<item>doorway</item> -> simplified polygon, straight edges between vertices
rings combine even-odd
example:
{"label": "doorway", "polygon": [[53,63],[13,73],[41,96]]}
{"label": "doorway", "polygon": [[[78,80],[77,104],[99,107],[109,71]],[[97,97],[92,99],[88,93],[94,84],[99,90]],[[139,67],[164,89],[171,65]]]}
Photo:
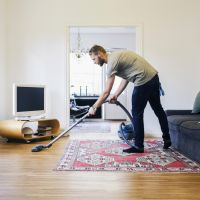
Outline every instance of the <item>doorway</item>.
{"label": "doorway", "polygon": [[[89,49],[95,44],[101,45],[109,52],[126,49],[132,50],[138,52],[136,53],[141,53],[140,49],[141,45],[138,39],[141,32],[141,26],[125,26],[115,27],[111,26],[103,27],[104,26],[97,27],[75,26],[69,28],[69,53],[70,51],[69,60],[69,70],[70,74],[69,78],[70,82],[68,89],[69,89],[70,103],[74,100],[78,104],[81,106],[91,105],[96,101],[103,90],[105,85],[106,75],[106,66],[101,68],[101,67],[94,65],[88,53]],[[99,110],[97,118],[106,119],[118,119],[123,120],[127,118],[125,114],[117,107],[113,105],[107,104],[102,106]],[[128,107],[129,101],[129,91],[132,86],[129,86],[127,90],[120,96],[119,100],[124,106]],[[113,87],[111,94],[116,89],[120,82],[120,78],[117,78]]]}

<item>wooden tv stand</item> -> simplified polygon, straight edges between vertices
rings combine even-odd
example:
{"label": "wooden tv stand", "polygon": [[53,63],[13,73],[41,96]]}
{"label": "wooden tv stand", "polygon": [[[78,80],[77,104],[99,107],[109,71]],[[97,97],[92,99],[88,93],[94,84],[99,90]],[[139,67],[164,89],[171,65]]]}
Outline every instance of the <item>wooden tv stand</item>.
{"label": "wooden tv stand", "polygon": [[9,140],[19,140],[27,142],[27,143],[32,141],[33,140],[41,138],[51,138],[59,134],[60,128],[60,124],[58,120],[56,119],[40,119],[38,120],[28,121],[8,120],[0,121],[0,136],[7,138]]}

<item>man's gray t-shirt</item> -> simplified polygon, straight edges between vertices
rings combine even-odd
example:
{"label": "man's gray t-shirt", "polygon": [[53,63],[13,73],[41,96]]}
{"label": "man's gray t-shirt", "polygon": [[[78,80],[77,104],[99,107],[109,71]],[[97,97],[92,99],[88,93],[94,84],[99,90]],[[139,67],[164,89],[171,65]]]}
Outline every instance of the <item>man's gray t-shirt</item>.
{"label": "man's gray t-shirt", "polygon": [[109,54],[108,58],[107,69],[107,76],[109,77],[114,74],[130,82],[134,82],[134,86],[139,86],[144,84],[148,82],[150,80],[158,73],[156,69],[155,69],[143,58],[135,53],[131,51],[126,50],[124,51],[117,51],[110,54]]}

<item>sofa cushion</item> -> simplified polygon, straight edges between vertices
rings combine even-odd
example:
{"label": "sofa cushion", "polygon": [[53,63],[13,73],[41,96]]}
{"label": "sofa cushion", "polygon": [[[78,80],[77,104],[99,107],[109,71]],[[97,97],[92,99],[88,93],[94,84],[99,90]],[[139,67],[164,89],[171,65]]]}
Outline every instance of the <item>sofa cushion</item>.
{"label": "sofa cushion", "polygon": [[196,95],[195,101],[193,106],[192,113],[200,113],[200,92],[198,92],[197,97]]}
{"label": "sofa cushion", "polygon": [[187,122],[183,122],[180,126],[180,128],[181,134],[185,134],[186,135],[194,140],[199,140],[200,143],[200,121],[185,121]]}
{"label": "sofa cushion", "polygon": [[179,131],[180,127],[180,126],[183,122],[190,121],[200,121],[200,115],[198,114],[193,114],[189,115],[172,115],[167,117],[169,126],[169,130],[170,129]]}

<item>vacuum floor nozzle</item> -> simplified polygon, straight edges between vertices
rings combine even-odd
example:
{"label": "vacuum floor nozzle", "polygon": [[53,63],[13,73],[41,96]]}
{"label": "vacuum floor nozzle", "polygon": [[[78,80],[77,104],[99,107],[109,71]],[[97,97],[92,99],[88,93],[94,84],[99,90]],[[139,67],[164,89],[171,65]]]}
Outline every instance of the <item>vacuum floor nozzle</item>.
{"label": "vacuum floor nozzle", "polygon": [[41,151],[45,148],[47,148],[43,145],[38,145],[32,148],[32,152],[37,152]]}

